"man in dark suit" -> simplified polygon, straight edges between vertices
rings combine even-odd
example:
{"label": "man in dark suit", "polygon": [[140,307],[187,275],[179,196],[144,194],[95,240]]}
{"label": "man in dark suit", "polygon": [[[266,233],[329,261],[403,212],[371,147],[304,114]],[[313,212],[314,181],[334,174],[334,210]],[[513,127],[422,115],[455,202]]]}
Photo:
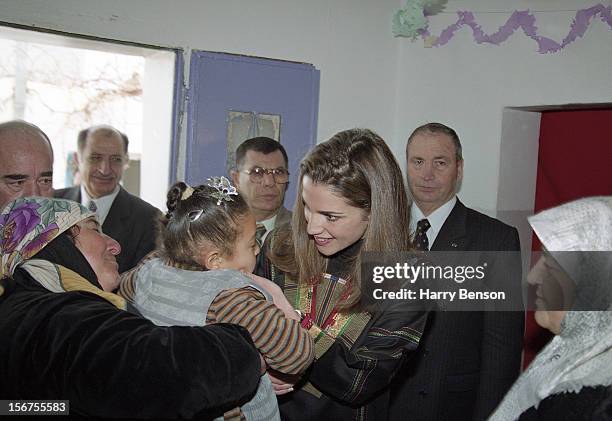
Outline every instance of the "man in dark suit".
{"label": "man in dark suit", "polygon": [[[237,190],[248,204],[257,222],[256,236],[259,243],[263,244],[269,232],[276,228],[290,223],[292,214],[283,205],[286,190],[289,182],[288,159],[285,149],[278,141],[267,137],[256,137],[245,140],[237,149],[235,156],[235,169],[230,173]],[[254,273],[259,275],[263,274],[263,253],[259,253]]]}
{"label": "man in dark suit", "polygon": [[[437,311],[431,312],[415,358],[409,361],[394,387],[391,408],[391,420],[483,420],[493,411],[520,372],[524,316],[522,311]],[[424,250],[480,252],[495,251],[521,251],[518,233],[515,228],[466,207],[456,197],[457,186],[463,176],[463,163],[460,140],[454,130],[439,123],[430,123],[416,129],[409,138],[406,147],[408,182],[412,195],[411,224],[417,247]],[[520,264],[511,275],[511,282],[520,290]]]}
{"label": "man in dark suit", "polygon": [[103,232],[118,241],[121,246],[121,251],[117,258],[120,272],[124,272],[135,266],[147,254],[154,249],[157,229],[157,221],[161,213],[153,206],[123,189],[119,183],[128,160],[128,137],[111,126],[102,125],[88,128],[79,133],[77,149],[77,161],[82,180],[81,185],[55,191],[55,196],[77,201],[97,213]]}

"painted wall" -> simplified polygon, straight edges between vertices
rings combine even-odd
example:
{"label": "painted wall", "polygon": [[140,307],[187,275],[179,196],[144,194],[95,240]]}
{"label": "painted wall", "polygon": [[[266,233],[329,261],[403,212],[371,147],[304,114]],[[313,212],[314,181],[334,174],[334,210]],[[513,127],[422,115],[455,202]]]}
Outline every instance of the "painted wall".
{"label": "painted wall", "polygon": [[[546,55],[537,54],[537,44],[520,30],[499,46],[474,43],[471,29],[463,27],[447,45],[436,48],[424,48],[422,41],[412,42],[406,39],[396,39],[399,50],[399,75],[397,83],[396,125],[393,136],[394,145],[401,151],[401,143],[415,127],[429,121],[439,121],[454,127],[462,140],[465,160],[465,174],[460,196],[465,203],[495,216],[498,200],[503,107],[549,105],[573,103],[604,103],[612,101],[612,29],[599,20],[593,23],[583,38],[578,40],[559,53]],[[435,35],[457,20],[456,10],[474,10],[476,19],[486,33],[491,33],[506,22],[512,11],[530,9],[535,11],[537,25],[541,34],[558,41],[565,38],[576,12],[550,12],[550,10],[573,10],[593,6],[597,1],[570,0],[520,0],[511,2],[499,0],[486,0],[456,1],[450,0],[446,12],[430,19],[431,33]],[[503,177],[509,177],[517,182],[505,181],[503,190],[511,197],[513,190],[532,189],[536,185],[525,185],[521,173],[525,167],[519,163],[514,171],[506,164]],[[501,211],[523,210],[524,203],[500,200]],[[535,150],[530,142],[529,150]],[[524,141],[532,142],[538,138]]]}
{"label": "painted wall", "polygon": [[[405,3],[399,0],[259,0],[256,5],[247,0],[184,0],[177,2],[162,0],[55,0],[0,0],[1,21],[10,22],[141,43],[183,48],[188,53],[191,48],[253,55],[313,63],[321,72],[318,140],[324,140],[340,129],[357,126],[370,127],[386,138],[403,164],[405,140],[414,127],[428,121],[446,122],[457,130],[464,143],[465,173],[461,196],[466,203],[491,214],[497,213],[503,109],[508,106],[522,106],[612,102],[612,30],[600,21],[593,23],[586,35],[560,53],[549,55],[538,54],[536,44],[519,31],[501,46],[475,44],[470,29],[464,27],[445,47],[424,49],[423,42],[391,37],[391,15]],[[517,9],[536,10],[537,24],[542,34],[559,41],[568,33],[576,9],[594,5],[597,1],[577,0],[449,0],[446,12],[430,18],[431,31],[435,34],[456,20],[455,10],[472,10],[486,33],[494,32]],[[522,188],[518,183],[505,189]]]}

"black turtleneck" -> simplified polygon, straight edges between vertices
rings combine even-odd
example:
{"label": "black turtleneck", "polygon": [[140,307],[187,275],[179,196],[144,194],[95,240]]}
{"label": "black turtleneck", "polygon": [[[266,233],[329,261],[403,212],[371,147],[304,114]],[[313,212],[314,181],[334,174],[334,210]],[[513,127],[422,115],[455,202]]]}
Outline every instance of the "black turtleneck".
{"label": "black turtleneck", "polygon": [[333,255],[329,258],[326,271],[328,274],[344,278],[350,273],[359,253],[360,253],[363,241],[361,239]]}

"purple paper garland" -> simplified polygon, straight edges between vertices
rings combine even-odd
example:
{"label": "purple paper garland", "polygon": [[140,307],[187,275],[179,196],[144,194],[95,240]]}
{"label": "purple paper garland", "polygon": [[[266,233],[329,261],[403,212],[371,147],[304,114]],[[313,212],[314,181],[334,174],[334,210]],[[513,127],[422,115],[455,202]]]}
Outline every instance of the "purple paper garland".
{"label": "purple paper garland", "polygon": [[[594,18],[599,15],[602,21],[612,27],[612,6],[606,6],[599,4],[589,8],[578,10],[572,24],[568,35],[559,43],[547,37],[537,35],[536,17],[528,11],[514,11],[507,22],[491,35],[487,35],[476,22],[472,12],[464,11],[457,12],[459,20],[445,29],[429,44],[434,47],[439,47],[447,44],[462,26],[469,26],[472,30],[475,42],[479,44],[486,43],[497,45],[505,41],[519,28],[530,38],[536,41],[538,45],[538,52],[543,54],[558,52],[577,39],[583,36]],[[420,33],[424,40],[432,37],[427,28]]]}

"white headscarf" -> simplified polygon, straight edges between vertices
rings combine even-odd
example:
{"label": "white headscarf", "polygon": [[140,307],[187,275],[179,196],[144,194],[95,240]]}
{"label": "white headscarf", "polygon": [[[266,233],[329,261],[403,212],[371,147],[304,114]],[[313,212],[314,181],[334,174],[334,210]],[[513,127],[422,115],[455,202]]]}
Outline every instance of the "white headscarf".
{"label": "white headscarf", "polygon": [[529,218],[530,223],[543,244],[576,284],[576,297],[572,309],[584,308],[587,302],[591,308],[607,309],[607,311],[568,311],[562,321],[560,332],[537,356],[525,372],[520,376],[491,417],[492,421],[514,420],[531,407],[539,405],[540,401],[551,395],[567,392],[577,393],[585,386],[608,386],[612,384],[612,292],[612,268],[611,253],[587,253],[555,254],[556,251],[593,252],[612,252],[612,197],[594,197],[579,200],[542,212]]}

